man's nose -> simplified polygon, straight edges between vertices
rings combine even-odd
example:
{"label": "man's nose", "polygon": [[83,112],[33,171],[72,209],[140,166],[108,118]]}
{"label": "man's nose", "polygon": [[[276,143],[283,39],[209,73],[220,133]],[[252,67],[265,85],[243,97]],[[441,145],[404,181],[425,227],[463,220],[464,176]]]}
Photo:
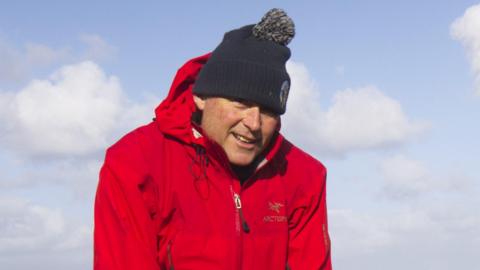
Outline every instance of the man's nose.
{"label": "man's nose", "polygon": [[244,125],[252,131],[257,131],[260,129],[261,125],[261,118],[260,109],[258,106],[254,106],[249,108],[249,109],[245,111],[245,116],[243,120]]}

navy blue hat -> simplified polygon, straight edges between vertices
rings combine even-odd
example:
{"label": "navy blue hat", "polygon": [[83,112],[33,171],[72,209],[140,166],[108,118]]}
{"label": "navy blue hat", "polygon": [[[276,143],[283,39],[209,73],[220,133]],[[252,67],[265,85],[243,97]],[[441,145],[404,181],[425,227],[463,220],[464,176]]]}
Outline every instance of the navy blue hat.
{"label": "navy blue hat", "polygon": [[290,87],[290,78],[286,70],[285,65],[291,54],[290,49],[286,46],[292,39],[294,35],[294,24],[284,11],[279,9],[271,9],[258,24],[245,26],[226,33],[222,41],[212,53],[209,59],[200,72],[193,88],[193,94],[209,96],[219,96],[228,98],[241,99],[253,102],[279,115],[285,113],[287,100]]}

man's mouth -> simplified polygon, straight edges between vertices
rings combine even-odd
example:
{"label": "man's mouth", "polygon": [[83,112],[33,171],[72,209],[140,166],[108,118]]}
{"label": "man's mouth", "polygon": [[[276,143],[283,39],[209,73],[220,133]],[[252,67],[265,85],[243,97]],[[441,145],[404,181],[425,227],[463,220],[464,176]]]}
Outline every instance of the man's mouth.
{"label": "man's mouth", "polygon": [[243,136],[239,134],[233,133],[233,136],[238,140],[244,143],[250,144],[254,144],[257,140],[253,138],[254,139],[244,136]]}

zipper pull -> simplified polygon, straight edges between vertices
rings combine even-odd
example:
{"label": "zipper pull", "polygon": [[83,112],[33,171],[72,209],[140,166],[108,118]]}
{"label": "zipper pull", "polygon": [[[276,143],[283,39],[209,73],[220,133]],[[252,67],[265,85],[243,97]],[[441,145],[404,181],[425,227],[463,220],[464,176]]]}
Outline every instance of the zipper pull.
{"label": "zipper pull", "polygon": [[236,193],[234,193],[234,199],[235,205],[237,209],[241,209],[242,207],[240,196]]}
{"label": "zipper pull", "polygon": [[245,233],[249,233],[250,231],[250,229],[244,217],[242,209],[242,205],[240,197],[237,193],[234,193],[234,201],[235,205],[238,210],[242,225],[242,228]]}

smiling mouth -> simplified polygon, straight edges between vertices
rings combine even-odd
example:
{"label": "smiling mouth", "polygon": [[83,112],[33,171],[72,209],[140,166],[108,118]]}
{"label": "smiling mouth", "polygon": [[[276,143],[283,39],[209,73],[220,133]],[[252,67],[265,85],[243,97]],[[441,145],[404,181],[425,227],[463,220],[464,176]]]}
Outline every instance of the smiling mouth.
{"label": "smiling mouth", "polygon": [[233,136],[238,140],[241,142],[249,144],[253,144],[256,143],[257,140],[256,139],[252,139],[235,133],[233,133]]}

